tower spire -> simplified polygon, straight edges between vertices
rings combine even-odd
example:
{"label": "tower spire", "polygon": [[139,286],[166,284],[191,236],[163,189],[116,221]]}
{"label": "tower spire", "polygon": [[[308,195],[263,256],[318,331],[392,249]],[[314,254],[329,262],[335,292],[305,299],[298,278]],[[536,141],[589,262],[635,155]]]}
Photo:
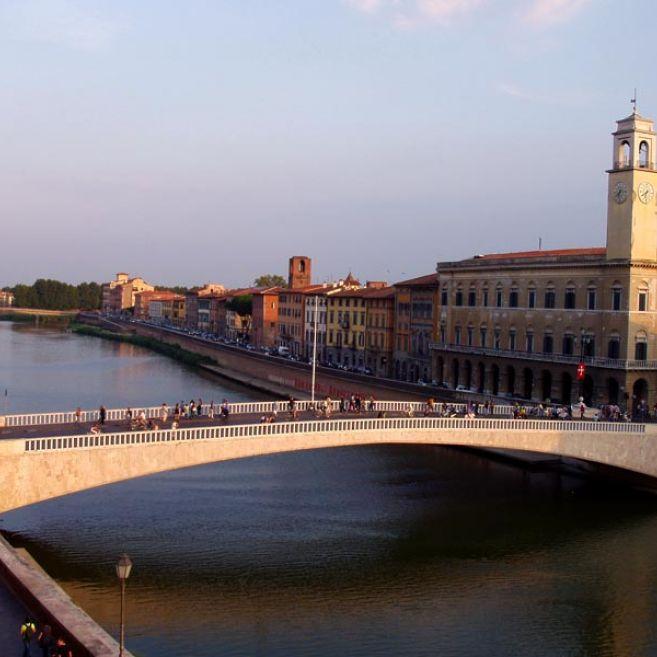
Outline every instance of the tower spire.
{"label": "tower spire", "polygon": [[637,114],[637,90],[638,89],[634,88],[634,95],[630,102],[632,103],[633,109],[633,114]]}

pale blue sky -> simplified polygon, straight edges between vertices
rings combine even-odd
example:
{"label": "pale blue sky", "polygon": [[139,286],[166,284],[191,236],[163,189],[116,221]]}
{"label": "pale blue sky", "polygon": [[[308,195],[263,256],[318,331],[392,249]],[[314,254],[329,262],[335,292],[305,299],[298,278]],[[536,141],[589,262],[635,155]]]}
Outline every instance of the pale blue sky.
{"label": "pale blue sky", "polygon": [[285,272],[289,254],[311,255],[318,280],[352,271],[362,278],[395,280],[432,271],[436,261],[492,251],[535,248],[540,235],[545,248],[604,244],[607,178],[614,121],[629,114],[633,87],[639,87],[639,110],[657,117],[657,91],[654,60],[655,4],[646,0],[0,0],[0,285],[47,276],[75,281],[108,279],[119,269],[142,275],[153,282],[190,284],[213,280],[232,285],[247,283],[260,272]]}

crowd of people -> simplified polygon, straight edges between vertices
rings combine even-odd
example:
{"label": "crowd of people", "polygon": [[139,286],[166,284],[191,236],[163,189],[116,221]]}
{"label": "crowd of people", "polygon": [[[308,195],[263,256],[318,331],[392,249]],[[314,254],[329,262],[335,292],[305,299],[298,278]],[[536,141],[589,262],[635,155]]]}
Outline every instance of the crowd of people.
{"label": "crowd of people", "polygon": [[32,657],[34,654],[32,648],[38,649],[38,655],[41,657],[74,657],[74,653],[63,636],[55,637],[51,626],[45,623],[39,630],[36,621],[28,615],[20,626],[20,634],[23,651],[21,657]]}
{"label": "crowd of people", "polygon": [[[134,410],[129,406],[123,414],[123,421],[130,430],[145,431],[164,429],[178,429],[184,421],[205,418],[213,422],[217,417],[227,422],[231,412],[229,401],[225,398],[219,406],[213,401],[206,405],[201,398],[187,402],[181,400],[172,407],[163,402],[156,416],[147,417],[146,410]],[[652,418],[649,409],[641,409],[631,418],[615,404],[602,405],[597,411],[589,411],[581,398],[575,405],[550,403],[531,405],[514,402],[511,413],[513,419],[552,419],[559,420],[588,419],[598,421],[647,421]],[[491,399],[483,402],[471,401],[466,403],[438,402],[431,396],[419,407],[409,402],[404,408],[395,412],[397,416],[465,417],[470,418],[495,415],[498,408]],[[336,401],[328,396],[306,407],[303,414],[305,418],[330,419],[335,411],[340,414],[374,414],[379,418],[385,418],[389,412],[379,407],[373,395],[354,394],[340,396]],[[284,407],[260,415],[260,423],[274,423],[281,417],[287,420],[298,420],[301,414],[299,400],[290,395]],[[107,409],[101,405],[98,411],[98,420],[89,427],[92,434],[101,433],[107,421]],[[79,406],[74,413],[76,423],[81,423],[83,414]]]}

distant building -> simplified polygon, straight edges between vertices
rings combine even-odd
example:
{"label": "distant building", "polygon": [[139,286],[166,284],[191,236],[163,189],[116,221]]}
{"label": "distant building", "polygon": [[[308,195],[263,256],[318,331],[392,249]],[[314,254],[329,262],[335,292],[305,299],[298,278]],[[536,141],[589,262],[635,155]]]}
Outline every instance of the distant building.
{"label": "distant building", "polygon": [[9,291],[0,291],[0,307],[10,307],[14,305],[15,298],[13,293]]}
{"label": "distant building", "polygon": [[432,354],[430,347],[436,334],[439,287],[437,274],[433,273],[397,283],[395,283],[395,311],[394,362],[393,377],[400,380],[415,382],[422,380],[428,383],[432,378]]}
{"label": "distant building", "polygon": [[142,277],[130,278],[127,273],[121,272],[116,275],[116,279],[108,283],[102,284],[102,308],[103,312],[117,313],[135,307],[136,295],[142,292],[155,290],[154,286],[147,284]]}
{"label": "distant building", "polygon": [[253,298],[251,333],[251,343],[257,347],[265,347],[270,348],[276,345],[278,334],[279,308],[279,294],[286,288],[276,287],[273,287],[260,290],[254,293]]}

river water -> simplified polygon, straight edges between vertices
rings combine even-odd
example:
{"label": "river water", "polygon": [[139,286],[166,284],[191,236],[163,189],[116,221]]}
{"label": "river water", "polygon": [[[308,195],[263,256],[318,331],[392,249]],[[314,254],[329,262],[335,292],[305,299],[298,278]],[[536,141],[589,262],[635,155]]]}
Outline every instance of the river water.
{"label": "river water", "polygon": [[[118,625],[118,589],[112,568],[119,553],[127,551],[136,563],[128,587],[128,647],[141,657],[439,656],[444,657],[564,656],[627,657],[657,656],[657,503],[650,497],[552,472],[531,472],[472,453],[444,448],[388,446],[315,451],[228,462],[153,476],[86,492],[5,514],[0,524],[16,544],[23,545],[88,613],[114,634]],[[12,411],[152,403],[190,397],[244,399],[257,397],[252,391],[225,385],[145,350],[91,338],[0,323],[0,387],[7,387]]]}

